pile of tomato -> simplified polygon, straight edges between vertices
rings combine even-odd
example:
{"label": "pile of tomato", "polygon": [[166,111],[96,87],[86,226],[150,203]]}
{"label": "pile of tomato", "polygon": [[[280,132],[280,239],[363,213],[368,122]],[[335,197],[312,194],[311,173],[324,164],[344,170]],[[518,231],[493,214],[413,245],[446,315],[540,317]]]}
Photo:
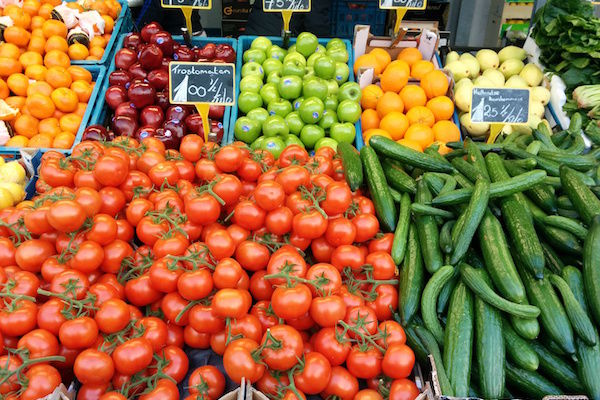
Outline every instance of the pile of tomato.
{"label": "pile of tomato", "polygon": [[276,162],[266,150],[250,150],[243,142],[220,147],[193,134],[183,137],[179,151],[166,149],[155,137],[140,142],[123,136],[107,143],[85,141],[77,145],[69,157],[57,152],[44,153],[37,184],[38,197],[0,212],[0,396],[5,399],[36,399],[46,395],[62,382],[68,385],[75,377],[81,384],[77,399],[179,399],[178,385],[186,388],[190,399],[216,400],[224,393],[225,377],[213,366],[201,366],[185,380],[190,364],[183,347],[212,350],[223,357],[224,370],[231,380],[239,383],[243,377],[273,399],[304,400],[308,394],[350,400],[412,400],[420,393],[410,378],[415,359],[402,328],[393,318],[398,305],[397,269],[390,255],[393,234],[381,234],[372,201],[360,192],[352,193],[345,180],[341,161],[332,149],[323,146],[312,156],[299,146],[288,146]]}

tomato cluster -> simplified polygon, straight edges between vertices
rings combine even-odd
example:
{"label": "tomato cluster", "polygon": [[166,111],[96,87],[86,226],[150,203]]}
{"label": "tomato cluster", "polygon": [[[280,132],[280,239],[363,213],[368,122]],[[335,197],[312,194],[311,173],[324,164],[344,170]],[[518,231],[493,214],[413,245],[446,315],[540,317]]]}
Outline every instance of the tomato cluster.
{"label": "tomato cluster", "polygon": [[[404,329],[393,319],[398,303],[397,269],[390,255],[393,234],[381,234],[372,201],[359,192],[352,193],[344,179],[342,162],[330,148],[320,148],[313,157],[299,146],[288,146],[276,162],[268,152],[237,143],[221,147],[192,134],[183,138],[179,151],[167,149],[156,137],[138,141],[121,136],[107,143],[86,141],[77,145],[70,157],[54,152],[45,152],[39,172],[38,197],[0,212],[0,347],[0,394],[12,399],[34,399],[49,393],[62,381],[69,382],[73,375],[82,383],[77,399],[178,399],[177,385],[188,374],[189,362],[183,347],[209,349],[222,356],[226,373],[236,383],[244,377],[273,399],[300,400],[319,393],[323,398],[413,400],[419,391],[409,378],[416,358],[405,342]],[[205,366],[193,372],[187,384],[191,399],[217,399],[224,391],[224,377],[215,367]],[[366,379],[369,389],[359,390],[359,379]]]}

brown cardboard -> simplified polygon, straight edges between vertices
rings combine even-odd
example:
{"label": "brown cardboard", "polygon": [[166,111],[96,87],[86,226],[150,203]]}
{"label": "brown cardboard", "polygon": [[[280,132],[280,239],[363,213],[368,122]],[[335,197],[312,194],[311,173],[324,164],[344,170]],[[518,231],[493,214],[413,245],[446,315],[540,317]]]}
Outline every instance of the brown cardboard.
{"label": "brown cardboard", "polygon": [[68,390],[62,382],[52,393],[38,400],[75,400],[76,395],[76,391],[74,389],[73,384]]}
{"label": "brown cardboard", "polygon": [[218,400],[270,400],[267,396],[253,387],[250,382],[245,381],[243,377],[242,381],[239,387],[235,390],[225,394]]}

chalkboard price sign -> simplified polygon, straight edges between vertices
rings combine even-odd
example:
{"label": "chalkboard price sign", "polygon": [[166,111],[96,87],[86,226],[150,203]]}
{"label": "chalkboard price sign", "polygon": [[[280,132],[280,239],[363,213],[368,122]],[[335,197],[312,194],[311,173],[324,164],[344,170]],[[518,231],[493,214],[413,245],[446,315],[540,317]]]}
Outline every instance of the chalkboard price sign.
{"label": "chalkboard price sign", "polygon": [[425,9],[427,4],[427,0],[379,0],[379,5],[380,9],[396,9],[417,10],[421,10]]}
{"label": "chalkboard price sign", "polygon": [[208,104],[233,105],[235,97],[235,64],[215,63],[169,62],[169,94],[170,102],[174,104]]}
{"label": "chalkboard price sign", "polygon": [[283,11],[304,12],[309,12],[311,9],[311,0],[263,0],[263,10],[266,12],[279,12]]}
{"label": "chalkboard price sign", "polygon": [[472,92],[471,121],[477,123],[520,124],[528,123],[529,111],[530,93],[529,89],[493,88],[481,88],[475,87]]}
{"label": "chalkboard price sign", "polygon": [[212,9],[212,0],[161,0],[161,4],[163,8],[179,8],[186,7],[196,9]]}

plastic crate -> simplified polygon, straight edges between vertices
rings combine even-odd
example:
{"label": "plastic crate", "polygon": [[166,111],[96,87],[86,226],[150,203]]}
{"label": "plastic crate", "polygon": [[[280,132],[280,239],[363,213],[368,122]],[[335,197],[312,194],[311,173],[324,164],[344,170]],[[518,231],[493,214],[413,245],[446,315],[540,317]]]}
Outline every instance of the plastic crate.
{"label": "plastic crate", "polygon": [[[243,63],[243,52],[249,49],[252,42],[258,36],[240,36],[237,41],[238,42],[236,68],[236,82],[238,83],[236,86],[236,105],[240,92],[240,88],[239,83],[241,79],[241,71]],[[226,143],[231,143],[235,140],[234,135],[233,128],[238,117],[238,107],[234,105],[231,115],[231,120],[229,125],[232,129],[226,130],[227,138]],[[348,66],[349,64],[349,76],[348,81],[355,81],[353,72],[354,54],[350,40],[343,40],[349,55]],[[282,46],[284,40],[280,37],[267,37],[274,44]],[[357,143],[358,138],[361,137],[360,128],[360,120],[355,124],[356,134],[355,143]],[[318,39],[318,43],[324,46],[328,43],[330,39]],[[290,45],[296,43],[296,38],[290,38]]]}
{"label": "plastic crate", "polygon": [[[98,124],[106,126],[110,115],[110,111],[107,106],[104,98],[104,94],[107,90],[109,86],[109,76],[116,68],[114,58],[114,56],[106,73],[106,78],[102,86],[101,91],[102,97],[98,99],[97,103],[94,109],[92,117],[90,119],[90,125],[94,124]],[[237,51],[237,43],[236,39],[228,38],[206,37],[192,37],[191,41],[193,45],[203,46],[209,43],[222,44],[229,44]],[[223,137],[223,141],[225,141],[228,135],[230,119],[232,108],[237,108],[234,106],[226,106],[223,118],[223,126],[224,132]],[[121,34],[117,42],[115,48],[115,52],[122,48],[126,34]],[[184,38],[181,35],[172,37],[177,43],[184,43]]]}
{"label": "plastic crate", "polygon": [[[53,150],[68,154],[70,153],[74,146],[80,142],[85,129],[88,125],[96,106],[99,101],[100,90],[103,85],[106,74],[106,70],[105,66],[83,65],[81,67],[91,72],[92,78],[95,83],[93,90],[78,130],[72,147],[68,149],[44,148],[38,149],[43,152]],[[17,156],[23,148],[11,147],[1,147],[2,154],[10,153]],[[27,149],[34,149],[32,148],[24,148]],[[102,99],[103,97],[103,91],[102,93]]]}
{"label": "plastic crate", "polygon": [[[122,33],[132,32],[133,26],[132,14],[127,1],[120,0],[120,2],[122,9],[115,23],[110,39],[107,44],[103,55],[100,60],[74,60],[70,63],[73,65],[87,66],[102,65],[107,67],[113,57],[115,50],[115,44]],[[66,0],[69,1],[78,1],[76,0]]]}
{"label": "plastic crate", "polygon": [[[24,163],[25,167],[28,172],[30,176],[28,181],[25,187],[26,197],[24,197],[28,200],[34,197],[36,193],[36,189],[35,186],[38,178],[39,168],[43,152],[36,150],[32,156],[28,157],[28,161]],[[7,150],[3,148],[0,148],[0,157],[4,158],[7,161],[14,161],[23,158],[21,153],[16,154]]]}
{"label": "plastic crate", "polygon": [[371,33],[377,36],[381,36],[385,35],[385,31],[387,15],[386,10],[379,10],[378,1],[358,0],[335,0],[332,5],[330,13],[331,33],[332,37],[338,37],[352,39],[354,34],[354,26],[358,24],[371,26]]}

